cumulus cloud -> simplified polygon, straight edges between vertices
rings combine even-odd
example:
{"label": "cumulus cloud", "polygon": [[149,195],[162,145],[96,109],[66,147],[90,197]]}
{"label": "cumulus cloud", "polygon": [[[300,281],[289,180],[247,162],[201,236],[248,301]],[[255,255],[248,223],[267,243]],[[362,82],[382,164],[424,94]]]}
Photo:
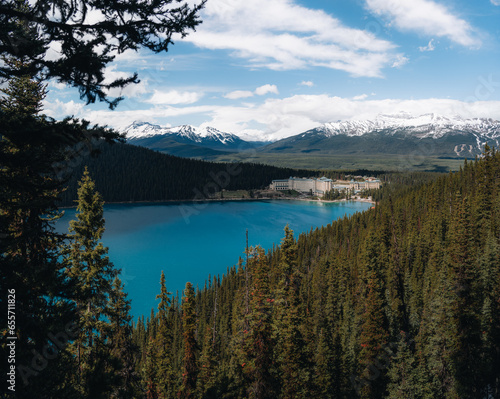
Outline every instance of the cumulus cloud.
{"label": "cumulus cloud", "polygon": [[314,83],[311,81],[303,81],[299,84],[305,86],[310,87],[314,86]]}
{"label": "cumulus cloud", "polygon": [[256,94],[260,96],[270,93],[279,94],[278,89],[276,85],[267,84],[259,87],[255,90],[255,94]]}
{"label": "cumulus cloud", "polygon": [[202,93],[185,91],[184,92],[180,92],[176,90],[172,90],[164,92],[159,90],[155,90],[153,96],[149,100],[145,101],[152,104],[191,104],[197,102],[203,95]]}
{"label": "cumulus cloud", "polygon": [[254,92],[250,91],[237,90],[232,92],[225,94],[224,97],[230,99],[234,100],[236,99],[252,97],[254,94]]}
{"label": "cumulus cloud", "polygon": [[422,52],[434,51],[435,49],[435,47],[433,43],[434,39],[431,39],[428,44],[429,45],[425,46],[419,47],[419,51]]}
{"label": "cumulus cloud", "polygon": [[68,88],[68,86],[67,84],[58,82],[54,80],[51,80],[49,83],[49,87],[52,89],[60,90],[64,90],[64,89]]}
{"label": "cumulus cloud", "polygon": [[212,0],[207,3],[202,15],[203,23],[197,30],[184,39],[202,48],[232,51],[232,55],[246,60],[248,66],[284,70],[300,69],[317,66],[345,71],[354,76],[362,76],[377,77],[382,75],[382,69],[391,65],[396,55],[396,45],[386,40],[380,39],[370,32],[345,26],[340,20],[320,10],[313,10],[297,4],[292,0],[274,0],[270,2],[266,0]]}
{"label": "cumulus cloud", "polygon": [[[341,120],[366,119],[373,119],[379,114],[392,114],[403,111],[416,115],[433,113],[451,116],[459,115],[465,118],[485,117],[500,120],[500,101],[475,101],[471,102],[436,98],[413,100],[392,99],[370,100],[363,98],[345,98],[332,96],[324,95],[297,95],[281,99],[271,98],[259,105],[220,106],[216,105],[196,106],[178,106],[158,105],[146,110],[120,111],[104,110],[85,112],[85,118],[95,123],[106,124],[117,128],[124,127],[136,120],[146,120],[164,125],[168,120],[164,118],[185,117],[187,123],[194,118],[204,118],[204,124],[215,127],[221,130],[241,135],[245,134],[247,140],[250,134],[255,140],[275,140],[304,132],[323,123]],[[58,101],[57,108],[57,114],[47,113],[55,117],[63,117],[62,111],[66,105]],[[69,103],[65,109],[71,111],[75,104]]]}
{"label": "cumulus cloud", "polygon": [[84,107],[84,103],[79,103],[72,100],[67,102],[60,101],[60,100],[56,98],[54,102],[45,100],[43,104],[44,108],[44,113],[56,119],[62,119],[68,116],[74,116],[78,117],[82,111]]}
{"label": "cumulus cloud", "polygon": [[[434,36],[445,37],[458,44],[469,47],[478,47],[482,44],[480,40],[476,35],[475,29],[465,20],[455,15],[444,6],[433,1],[429,0],[366,0],[366,5],[371,12],[379,16],[388,17],[393,25],[402,30],[413,31]],[[492,0],[497,2],[500,0]]]}
{"label": "cumulus cloud", "polygon": [[234,100],[244,98],[252,97],[256,95],[262,96],[268,94],[268,93],[279,94],[277,86],[269,84],[264,85],[256,88],[255,91],[250,91],[238,90],[228,93],[223,96],[225,98]]}

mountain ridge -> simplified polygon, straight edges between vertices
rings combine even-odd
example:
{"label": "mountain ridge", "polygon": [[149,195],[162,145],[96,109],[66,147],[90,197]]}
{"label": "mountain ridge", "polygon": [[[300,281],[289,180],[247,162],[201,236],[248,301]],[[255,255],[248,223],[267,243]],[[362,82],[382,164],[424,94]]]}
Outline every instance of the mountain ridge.
{"label": "mountain ridge", "polygon": [[391,154],[400,156],[413,154],[417,151],[424,156],[459,158],[472,158],[482,153],[485,144],[500,148],[500,122],[490,118],[465,118],[458,116],[445,116],[434,113],[429,113],[415,116],[404,111],[394,114],[380,114],[373,119],[328,122],[301,133],[272,142],[245,141],[236,134],[224,132],[209,126],[196,127],[191,125],[184,125],[173,127],[164,127],[147,122],[136,121],[123,130],[130,143],[173,155],[205,159],[217,159],[227,154],[234,154],[250,149],[262,154],[301,154],[305,156],[309,154],[366,156]]}
{"label": "mountain ridge", "polygon": [[260,149],[260,151],[270,153],[290,153],[345,154],[361,155],[374,154],[411,154],[420,148],[419,152],[430,156],[453,157],[474,157],[481,154],[485,144],[496,147],[500,147],[500,122],[489,118],[482,118],[466,119],[459,117],[447,117],[434,114],[423,114],[416,117],[406,113],[401,113],[393,115],[380,115],[372,120],[342,121],[326,123],[302,133],[275,142]]}
{"label": "mountain ridge", "polygon": [[424,138],[432,136],[432,138],[439,138],[449,132],[466,129],[469,130],[477,130],[481,132],[485,135],[494,133],[494,137],[490,138],[496,138],[500,136],[500,122],[489,118],[477,118],[465,119],[459,116],[451,117],[444,116],[432,113],[415,116],[407,113],[391,114],[379,114],[375,119],[369,120],[358,120],[326,123],[315,129],[322,130],[328,135],[333,135],[342,134],[359,136],[377,130],[392,128],[405,128],[412,129],[418,138]]}
{"label": "mountain ridge", "polygon": [[254,143],[245,141],[234,134],[223,132],[215,128],[207,126],[203,127],[197,127],[190,125],[184,125],[173,127],[164,127],[147,122],[136,121],[123,130],[129,143],[177,156],[187,157],[208,158],[230,152],[237,152],[257,147],[262,144],[258,142]]}

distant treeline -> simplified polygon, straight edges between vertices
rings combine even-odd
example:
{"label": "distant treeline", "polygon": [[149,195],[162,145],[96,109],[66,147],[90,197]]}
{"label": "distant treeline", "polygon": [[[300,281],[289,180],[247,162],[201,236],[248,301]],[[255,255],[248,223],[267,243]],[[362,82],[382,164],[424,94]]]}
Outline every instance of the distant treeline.
{"label": "distant treeline", "polygon": [[207,198],[211,195],[222,190],[245,190],[262,189],[269,185],[273,179],[287,178],[291,176],[310,177],[326,175],[331,178],[344,178],[345,173],[366,174],[374,175],[378,172],[365,171],[329,172],[299,169],[284,168],[252,163],[220,163],[176,157],[140,147],[121,143],[112,145],[104,144],[99,147],[100,154],[96,156],[86,156],[70,171],[72,176],[68,182],[68,187],[61,197],[61,206],[72,206],[76,197],[78,182],[86,165],[95,182],[97,190],[103,197],[106,202],[127,202],[177,200],[183,200]]}

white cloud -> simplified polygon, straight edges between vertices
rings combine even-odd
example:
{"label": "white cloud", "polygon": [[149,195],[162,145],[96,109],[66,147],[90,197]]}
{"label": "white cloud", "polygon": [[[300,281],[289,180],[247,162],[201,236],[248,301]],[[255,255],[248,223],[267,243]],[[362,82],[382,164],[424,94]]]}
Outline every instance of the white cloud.
{"label": "white cloud", "polygon": [[314,83],[311,81],[303,81],[299,84],[305,86],[310,87],[314,86]]}
{"label": "white cloud", "polygon": [[191,104],[197,102],[203,95],[202,93],[185,91],[184,92],[180,92],[176,90],[171,90],[166,92],[155,90],[153,96],[148,100],[146,102],[159,105],[162,104]]}
{"label": "white cloud", "polygon": [[[113,88],[107,91],[107,94],[112,97],[116,97],[123,96],[131,98],[142,96],[144,94],[148,93],[148,79],[143,79],[137,84],[130,84],[122,88]],[[132,75],[130,73],[121,71],[118,70],[118,64],[114,64],[105,69],[104,75],[105,77],[104,83],[107,84],[112,82],[117,79],[124,78],[128,78]]]}
{"label": "white cloud", "polygon": [[326,122],[341,120],[364,119],[373,119],[379,114],[393,114],[403,110],[415,115],[434,113],[451,116],[460,115],[465,118],[480,117],[486,117],[500,120],[500,101],[485,101],[469,102],[447,99],[436,99],[408,100],[396,99],[374,100],[359,100],[323,95],[298,95],[282,99],[269,99],[263,104],[254,108],[240,107],[214,107],[209,113],[212,119],[205,123],[214,126],[222,130],[238,134],[252,127],[255,122],[264,127],[256,137],[260,139],[278,139],[301,133]]}
{"label": "white cloud", "polygon": [[471,102],[448,99],[435,98],[416,100],[388,99],[376,100],[368,100],[366,94],[350,98],[324,95],[297,95],[281,99],[269,98],[262,104],[241,104],[237,106],[204,105],[196,106],[180,106],[158,105],[144,110],[106,110],[90,111],[82,109],[84,105],[72,102],[64,103],[58,100],[54,103],[46,103],[46,114],[60,119],[69,114],[82,117],[92,122],[121,129],[136,120],[143,120],[164,125],[173,118],[185,118],[183,123],[190,123],[192,119],[204,120],[204,125],[212,126],[221,130],[244,136],[248,139],[251,134],[255,140],[278,139],[301,133],[324,123],[340,120],[373,119],[379,114],[393,114],[402,111],[417,115],[432,113],[450,116],[459,115],[465,118],[485,117],[500,120],[500,101],[475,101]]}
{"label": "white cloud", "polygon": [[257,95],[262,96],[269,93],[279,94],[278,89],[276,85],[267,84],[256,88],[255,93]]}
{"label": "white cloud", "polygon": [[238,99],[243,98],[253,97],[254,93],[252,91],[248,91],[238,90],[226,94],[224,97],[230,99],[234,100]]}
{"label": "white cloud", "polygon": [[354,76],[378,77],[382,75],[382,69],[391,65],[394,59],[396,46],[391,42],[377,38],[373,34],[363,30],[346,27],[337,19],[321,10],[314,10],[298,5],[292,0],[245,0],[212,0],[207,3],[202,15],[203,23],[197,30],[184,39],[202,48],[225,50],[231,50],[233,56],[245,59],[249,67],[260,67],[281,70],[301,69],[313,66],[318,66],[345,71]]}
{"label": "white cloud", "polygon": [[388,17],[395,26],[401,30],[414,31],[425,34],[442,37],[446,37],[452,41],[461,45],[469,47],[479,47],[482,43],[476,36],[474,28],[466,21],[455,15],[444,6],[433,1],[429,0],[366,0],[367,8],[376,15]]}
{"label": "white cloud", "polygon": [[54,80],[51,80],[49,83],[49,87],[53,89],[59,90],[63,90],[68,88],[69,87],[67,84],[58,82]]}
{"label": "white cloud", "polygon": [[500,0],[491,0],[491,3],[496,6],[500,6]]}
{"label": "white cloud", "polygon": [[431,39],[428,44],[427,46],[423,46],[419,47],[419,51],[422,52],[434,51],[435,49],[435,47],[433,43],[434,39]]}
{"label": "white cloud", "polygon": [[394,68],[399,68],[403,66],[409,62],[409,58],[402,55],[398,55],[398,56],[391,66]]}
{"label": "white cloud", "polygon": [[67,116],[79,116],[82,111],[84,107],[83,103],[73,101],[73,100],[66,102],[61,101],[57,99],[53,102],[46,100],[44,102],[44,109],[43,113],[48,115],[56,119],[62,119]]}
{"label": "white cloud", "polygon": [[277,86],[269,84],[265,84],[265,85],[258,87],[253,91],[237,90],[226,94],[222,97],[234,100],[244,98],[252,97],[255,95],[263,96],[269,93],[279,94]]}

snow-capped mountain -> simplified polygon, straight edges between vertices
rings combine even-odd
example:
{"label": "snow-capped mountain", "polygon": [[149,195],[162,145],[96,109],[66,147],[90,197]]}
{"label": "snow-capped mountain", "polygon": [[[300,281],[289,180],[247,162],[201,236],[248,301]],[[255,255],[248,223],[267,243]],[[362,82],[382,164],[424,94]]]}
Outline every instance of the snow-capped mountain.
{"label": "snow-capped mountain", "polygon": [[237,136],[233,134],[220,131],[212,127],[196,127],[189,125],[185,125],[174,127],[164,127],[146,122],[142,122],[136,121],[121,131],[125,134],[129,143],[157,150],[171,154],[188,157],[204,157],[216,155],[219,153],[239,151],[256,147],[259,143],[250,143],[241,139]]}
{"label": "snow-capped mountain", "polygon": [[402,112],[398,114],[390,115],[381,114],[376,118],[372,120],[350,121],[327,123],[316,129],[324,131],[325,136],[332,136],[342,134],[349,136],[359,136],[379,130],[390,129],[395,133],[402,130],[407,130],[409,134],[419,138],[439,138],[449,133],[460,131],[475,131],[478,135],[490,138],[497,138],[500,134],[500,122],[490,119],[482,118],[468,119],[464,119],[459,116],[451,117],[442,116],[431,113],[417,116]]}
{"label": "snow-capped mountain", "polygon": [[500,121],[484,118],[466,119],[459,117],[449,117],[432,114],[427,114],[416,116],[405,113],[401,113],[393,115],[379,115],[375,119],[326,123],[318,127],[291,137],[283,139],[265,147],[266,152],[272,152],[332,154],[396,154],[400,155],[411,154],[417,151],[424,152],[430,156],[451,157],[473,157],[482,153],[485,144],[498,148],[500,144]]}
{"label": "snow-capped mountain", "polygon": [[206,139],[217,141],[223,144],[235,143],[240,139],[235,135],[223,132],[211,127],[203,127],[199,128],[189,125],[183,125],[175,127],[163,127],[146,122],[140,122],[136,121],[124,129],[123,131],[128,139],[139,139],[150,138],[156,136],[174,135],[188,139],[199,143]]}

